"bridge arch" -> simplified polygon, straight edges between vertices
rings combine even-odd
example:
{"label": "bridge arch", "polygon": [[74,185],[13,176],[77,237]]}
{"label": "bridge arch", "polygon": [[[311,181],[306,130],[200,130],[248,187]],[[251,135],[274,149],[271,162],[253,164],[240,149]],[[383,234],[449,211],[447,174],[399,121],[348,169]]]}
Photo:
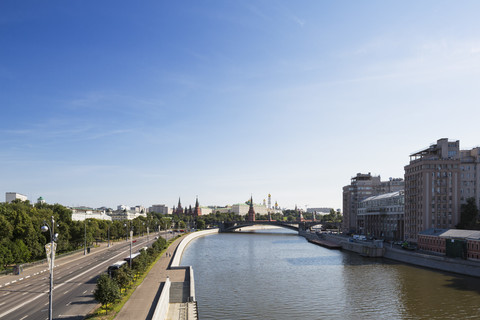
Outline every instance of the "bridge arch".
{"label": "bridge arch", "polygon": [[245,227],[256,225],[267,225],[276,226],[292,230],[299,232],[308,230],[310,228],[315,225],[321,224],[321,222],[313,221],[279,221],[259,220],[254,221],[241,221],[223,222],[220,226],[220,232],[231,232],[238,229]]}

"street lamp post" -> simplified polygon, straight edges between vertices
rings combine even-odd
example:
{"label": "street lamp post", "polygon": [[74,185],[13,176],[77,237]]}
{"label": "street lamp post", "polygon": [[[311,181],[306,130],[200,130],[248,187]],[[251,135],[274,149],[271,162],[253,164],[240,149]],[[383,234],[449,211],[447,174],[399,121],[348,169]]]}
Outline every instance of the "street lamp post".
{"label": "street lamp post", "polygon": [[51,228],[45,220],[44,222],[44,226],[41,227],[41,231],[44,232],[50,231],[50,252],[48,252],[48,244],[46,245],[47,259],[50,254],[50,267],[49,265],[50,273],[50,277],[49,300],[49,320],[53,320],[53,270],[55,253],[56,245],[55,241],[56,241],[59,235],[54,233],[54,225],[55,223],[53,215],[51,218]]}
{"label": "street lamp post", "polygon": [[132,242],[133,234],[133,230],[131,230],[130,233],[130,251],[129,266],[131,270],[132,267]]}
{"label": "street lamp post", "polygon": [[86,216],[85,214],[84,227],[84,254],[85,256],[87,252],[86,243],[87,243],[86,240]]}

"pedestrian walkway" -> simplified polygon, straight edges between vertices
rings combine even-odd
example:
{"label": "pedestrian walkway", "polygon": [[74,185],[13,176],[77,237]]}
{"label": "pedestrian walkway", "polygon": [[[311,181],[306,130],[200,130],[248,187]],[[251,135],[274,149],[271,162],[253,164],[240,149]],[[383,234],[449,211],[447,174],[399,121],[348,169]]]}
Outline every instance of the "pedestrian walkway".
{"label": "pedestrian walkway", "polygon": [[[188,278],[187,269],[169,269],[170,263],[179,244],[183,239],[183,237],[177,239],[171,244],[163,255],[152,268],[143,281],[135,290],[129,299],[116,316],[114,320],[128,320],[151,319],[155,310],[161,291],[162,285],[168,277],[172,283],[184,283]],[[173,319],[180,319],[178,318],[170,318]]]}

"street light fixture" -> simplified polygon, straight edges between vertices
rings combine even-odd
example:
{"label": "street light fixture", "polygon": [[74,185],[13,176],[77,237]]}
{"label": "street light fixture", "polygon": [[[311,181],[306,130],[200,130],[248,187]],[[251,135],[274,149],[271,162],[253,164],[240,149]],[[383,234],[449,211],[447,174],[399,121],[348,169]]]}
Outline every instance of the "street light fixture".
{"label": "street light fixture", "polygon": [[51,218],[51,227],[45,220],[43,226],[41,227],[41,231],[44,232],[50,231],[50,244],[45,245],[47,256],[47,260],[50,260],[50,267],[49,265],[50,273],[50,278],[49,301],[49,320],[53,320],[53,270],[55,254],[56,245],[55,241],[57,241],[58,237],[58,233],[54,233],[54,229],[55,223],[53,215]]}
{"label": "street light fixture", "polygon": [[85,213],[84,226],[84,255],[86,255],[87,251],[87,246],[86,235],[87,237],[86,230],[86,226],[87,220],[86,215]]}
{"label": "street light fixture", "polygon": [[110,230],[110,225],[107,221],[107,232],[108,246],[106,247],[110,247],[110,235],[109,228]]}

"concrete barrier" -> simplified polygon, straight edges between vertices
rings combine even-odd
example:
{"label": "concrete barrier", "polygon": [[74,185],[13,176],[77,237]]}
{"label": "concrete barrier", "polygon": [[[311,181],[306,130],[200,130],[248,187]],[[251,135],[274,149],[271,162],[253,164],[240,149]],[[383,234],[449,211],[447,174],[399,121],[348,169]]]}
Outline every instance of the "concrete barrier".
{"label": "concrete barrier", "polygon": [[[196,238],[212,234],[218,233],[218,229],[211,229],[209,230],[199,231],[192,233],[188,235],[181,241],[176,250],[174,254],[170,268],[175,269],[189,269],[190,292],[189,297],[189,302],[193,302],[196,301],[195,294],[195,286],[193,268],[190,266],[180,266],[181,258],[185,249],[190,242]],[[170,295],[171,281],[167,278],[159,299],[157,304],[155,310],[152,320],[165,320],[167,316],[169,308],[170,299]]]}
{"label": "concrete barrier", "polygon": [[178,246],[174,254],[174,256],[171,264],[171,268],[175,268],[180,267],[180,264],[181,258],[185,249],[190,242],[196,238],[212,234],[215,234],[219,232],[219,229],[207,229],[209,230],[204,230],[195,232],[188,235],[184,238]]}
{"label": "concrete barrier", "polygon": [[[450,258],[443,256],[439,256],[417,252],[418,251],[410,251],[397,248],[392,248],[388,246],[384,246],[383,251],[383,257],[389,259],[405,263],[438,270],[456,273],[469,276],[480,277],[480,262],[458,259],[460,258]],[[352,246],[344,246],[344,244],[349,243],[348,238],[337,235],[325,235],[326,238],[335,242],[342,244],[342,248],[360,253],[357,249]]]}
{"label": "concrete barrier", "polygon": [[165,282],[165,284],[163,288],[153,315],[152,320],[164,320],[166,319],[169,308],[170,298],[170,291],[171,283],[168,277]]}
{"label": "concrete barrier", "polygon": [[190,299],[189,300],[193,302],[194,301],[196,301],[195,292],[195,283],[194,278],[193,267],[191,266],[187,267],[189,268],[190,286],[190,296],[189,294]]}
{"label": "concrete barrier", "polygon": [[443,256],[437,256],[393,248],[386,247],[385,249],[384,257],[389,259],[420,266],[434,269],[456,273],[476,277],[480,277],[480,263],[467,260],[463,260],[459,258],[450,258]]}

